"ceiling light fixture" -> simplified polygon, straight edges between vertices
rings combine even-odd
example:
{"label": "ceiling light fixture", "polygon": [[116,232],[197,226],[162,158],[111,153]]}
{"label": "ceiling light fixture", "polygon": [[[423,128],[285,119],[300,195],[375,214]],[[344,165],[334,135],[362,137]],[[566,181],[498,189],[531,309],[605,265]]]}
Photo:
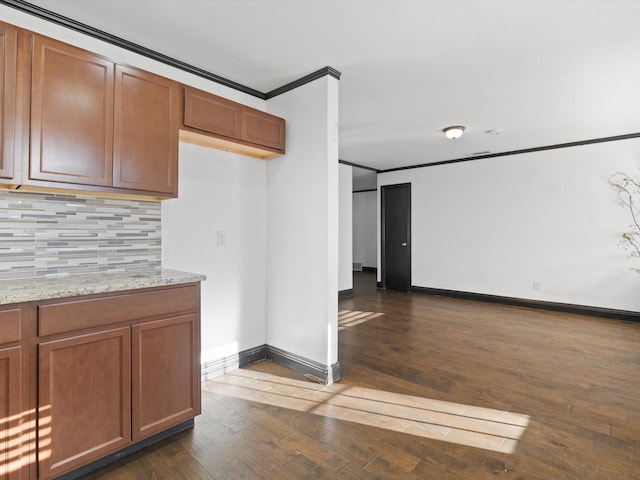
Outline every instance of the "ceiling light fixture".
{"label": "ceiling light fixture", "polygon": [[448,139],[454,140],[460,138],[463,134],[465,130],[465,126],[461,126],[457,125],[459,126],[450,126],[443,129],[443,131],[445,135]]}

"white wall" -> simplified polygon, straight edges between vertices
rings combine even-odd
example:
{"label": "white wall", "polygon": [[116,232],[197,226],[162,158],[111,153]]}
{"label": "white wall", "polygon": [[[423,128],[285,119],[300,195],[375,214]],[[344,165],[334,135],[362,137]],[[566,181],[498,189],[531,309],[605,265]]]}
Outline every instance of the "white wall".
{"label": "white wall", "polygon": [[377,248],[378,244],[377,231],[377,200],[378,196],[377,191],[369,191],[365,192],[355,192],[352,194],[353,202],[353,262],[361,262],[364,267],[369,267],[376,268],[377,264]]}
{"label": "white wall", "polygon": [[269,100],[268,111],[287,119],[287,155],[267,161],[267,340],[269,345],[329,366],[337,362],[338,225],[338,187],[339,183],[337,126],[338,118],[338,81],[329,75]]}
{"label": "white wall", "polygon": [[[207,274],[207,280],[202,283],[202,327],[201,338],[203,363],[225,361],[229,369],[237,365],[237,353],[266,343],[266,221],[266,162],[242,156],[185,143],[180,143],[180,173],[179,180],[180,198],[162,201],[162,224],[163,238],[162,259],[163,267]],[[224,245],[218,246],[218,232],[224,232]]]}
{"label": "white wall", "polygon": [[598,144],[387,173],[378,176],[381,185],[412,182],[412,284],[419,286],[634,311],[640,311],[640,275],[629,269],[632,265],[619,245],[619,236],[630,220],[616,202],[615,193],[607,182],[609,176],[619,170],[637,175],[640,164],[640,139]]}
{"label": "white wall", "polygon": [[352,219],[353,215],[352,206],[352,189],[353,179],[351,166],[340,164],[339,167],[339,272],[338,291],[351,290],[353,287],[353,268],[352,264],[353,260],[353,224]]}
{"label": "white wall", "polygon": [[356,167],[352,167],[353,171],[353,191],[373,189],[377,188],[377,173],[369,170]]}

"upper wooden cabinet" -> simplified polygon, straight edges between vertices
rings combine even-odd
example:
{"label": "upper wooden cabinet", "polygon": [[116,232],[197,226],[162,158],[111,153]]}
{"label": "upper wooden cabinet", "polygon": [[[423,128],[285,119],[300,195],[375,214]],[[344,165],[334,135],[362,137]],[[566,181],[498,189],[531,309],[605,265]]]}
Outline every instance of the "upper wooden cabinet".
{"label": "upper wooden cabinet", "polygon": [[262,111],[243,106],[241,118],[241,139],[250,142],[260,145],[273,148],[284,153],[285,145],[285,123],[284,119],[268,114]]}
{"label": "upper wooden cabinet", "polygon": [[15,114],[17,58],[17,29],[0,22],[0,142],[0,178],[12,179],[14,175]]}
{"label": "upper wooden cabinet", "polygon": [[260,158],[270,158],[285,153],[285,120],[281,118],[194,88],[185,87],[184,96],[184,115],[183,130],[180,134],[181,140],[187,141]]}
{"label": "upper wooden cabinet", "polygon": [[107,59],[79,48],[34,34],[32,51],[31,114],[30,118],[31,144],[27,183],[46,186],[38,181],[58,182],[71,189],[74,185],[106,187],[168,197],[177,197],[178,153],[178,140],[181,112],[180,85],[176,82],[135,68],[118,65]]}
{"label": "upper wooden cabinet", "polygon": [[114,178],[113,183],[116,187],[177,194],[178,168],[178,132],[180,127],[181,107],[180,88],[176,82],[138,69],[117,65],[116,69],[115,102]]}
{"label": "upper wooden cabinet", "polygon": [[31,147],[29,177],[36,180],[44,180],[89,185],[112,186],[114,75],[114,64],[94,54],[51,39],[35,36],[33,40],[33,51],[31,97]]}
{"label": "upper wooden cabinet", "polygon": [[232,138],[240,138],[241,125],[239,104],[230,100],[191,88],[185,87],[184,125],[186,126]]}
{"label": "upper wooden cabinet", "polygon": [[159,199],[177,197],[179,140],[190,142],[258,158],[271,158],[285,153],[285,119],[264,112],[133,67],[124,66],[92,52],[0,22],[0,186],[30,190],[64,189],[79,192],[137,195]]}

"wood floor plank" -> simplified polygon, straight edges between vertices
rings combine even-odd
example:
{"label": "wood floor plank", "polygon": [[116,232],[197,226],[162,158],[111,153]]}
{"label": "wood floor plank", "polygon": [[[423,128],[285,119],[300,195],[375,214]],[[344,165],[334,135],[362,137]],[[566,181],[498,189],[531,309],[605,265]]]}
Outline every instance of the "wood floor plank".
{"label": "wood floor plank", "polygon": [[281,443],[288,445],[293,448],[306,458],[317,465],[323,466],[325,470],[334,474],[343,469],[350,461],[344,456],[337,453],[323,445],[319,445],[310,438],[296,431],[294,431],[280,440]]}

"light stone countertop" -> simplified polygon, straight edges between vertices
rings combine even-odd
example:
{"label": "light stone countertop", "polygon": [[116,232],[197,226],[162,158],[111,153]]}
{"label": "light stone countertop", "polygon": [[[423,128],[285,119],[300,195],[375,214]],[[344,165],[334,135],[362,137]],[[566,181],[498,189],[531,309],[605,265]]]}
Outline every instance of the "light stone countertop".
{"label": "light stone countertop", "polygon": [[206,280],[205,275],[160,268],[125,272],[101,273],[21,279],[4,280],[0,281],[0,305],[92,294],[104,293],[162,286],[200,282]]}

